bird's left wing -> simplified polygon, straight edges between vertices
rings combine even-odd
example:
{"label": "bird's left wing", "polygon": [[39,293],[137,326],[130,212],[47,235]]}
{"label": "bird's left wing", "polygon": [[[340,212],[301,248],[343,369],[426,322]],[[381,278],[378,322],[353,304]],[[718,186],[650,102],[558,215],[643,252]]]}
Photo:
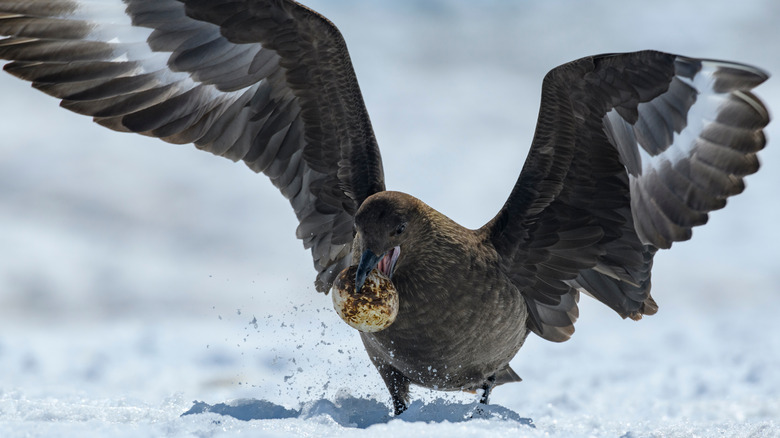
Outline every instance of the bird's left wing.
{"label": "bird's left wing", "polygon": [[235,161],[243,160],[252,170],[266,174],[292,205],[300,223],[296,234],[312,252],[317,276],[317,289],[326,293],[338,272],[350,261],[353,213],[368,195],[384,189],[381,158],[343,38],[332,22],[291,0],[0,0],[0,39],[0,59],[12,60],[3,69],[30,82],[38,89],[62,100],[62,107],[93,117],[97,123],[118,131],[142,133],[173,143],[193,143],[199,148]]}
{"label": "bird's left wing", "polygon": [[651,51],[586,57],[554,69],[545,77],[537,129],[528,158],[513,190],[501,211],[483,229],[502,260],[502,267],[525,297],[531,316],[532,329],[548,340],[563,341],[571,335],[577,314],[577,290],[584,290],[625,317],[637,318],[656,312],[656,304],[650,296],[650,271],[656,250],[690,238],[692,227],[706,223],[710,211],[724,207],[727,198],[744,190],[743,177],[759,170],[757,153],[766,144],[762,128],[770,121],[767,109],[750,90],[768,78],[767,74],[751,66],[727,62],[697,59]]}

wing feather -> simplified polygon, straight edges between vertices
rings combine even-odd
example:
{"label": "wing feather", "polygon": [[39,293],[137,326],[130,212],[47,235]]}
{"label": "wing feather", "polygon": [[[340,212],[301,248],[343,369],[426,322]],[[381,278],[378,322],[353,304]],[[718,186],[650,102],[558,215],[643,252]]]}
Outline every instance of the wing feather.
{"label": "wing feather", "polygon": [[35,87],[61,100],[62,107],[94,118],[96,122],[116,131],[143,133],[173,143],[193,143],[199,148],[235,161],[243,160],[253,171],[265,173],[290,202],[300,222],[297,235],[311,251],[318,274],[316,289],[327,293],[333,280],[349,258],[352,239],[352,216],[366,196],[385,189],[381,159],[343,38],[335,27],[323,17],[293,1],[107,0],[4,0],[0,6],[0,58],[12,61],[4,66],[5,71],[32,82]]}
{"label": "wing feather", "polygon": [[545,77],[537,131],[523,171],[503,208],[483,229],[502,258],[503,268],[525,297],[532,317],[528,320],[532,329],[548,340],[563,341],[571,335],[576,317],[576,294],[579,289],[608,305],[622,316],[636,319],[656,312],[657,305],[650,295],[650,272],[655,251],[691,237],[693,227],[707,223],[708,212],[724,207],[727,198],[744,190],[743,178],[759,170],[757,152],[765,146],[763,129],[770,120],[765,105],[750,91],[769,76],[757,68],[729,62],[705,60],[648,51],[583,58],[556,68]]}

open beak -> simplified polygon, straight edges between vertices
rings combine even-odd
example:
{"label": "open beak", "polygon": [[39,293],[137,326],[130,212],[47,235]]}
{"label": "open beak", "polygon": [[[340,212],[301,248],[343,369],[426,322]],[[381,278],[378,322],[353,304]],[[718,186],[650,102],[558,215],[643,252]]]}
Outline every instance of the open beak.
{"label": "open beak", "polygon": [[370,249],[366,249],[362,254],[358,266],[356,276],[356,292],[360,291],[369,273],[379,265],[379,270],[391,279],[395,265],[400,254],[400,247],[396,246],[387,252],[381,257],[373,253]]}

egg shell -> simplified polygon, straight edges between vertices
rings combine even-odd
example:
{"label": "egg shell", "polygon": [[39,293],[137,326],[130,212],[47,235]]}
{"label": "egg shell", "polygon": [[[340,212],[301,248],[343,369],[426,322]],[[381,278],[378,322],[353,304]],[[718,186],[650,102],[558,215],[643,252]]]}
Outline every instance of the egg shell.
{"label": "egg shell", "polygon": [[334,308],[342,319],[350,326],[362,332],[377,332],[385,329],[393,323],[397,315],[399,307],[399,299],[397,291],[391,279],[376,269],[372,270],[368,275],[364,284],[359,292],[355,292],[355,281],[357,266],[351,266],[340,273],[332,286],[331,291]]}

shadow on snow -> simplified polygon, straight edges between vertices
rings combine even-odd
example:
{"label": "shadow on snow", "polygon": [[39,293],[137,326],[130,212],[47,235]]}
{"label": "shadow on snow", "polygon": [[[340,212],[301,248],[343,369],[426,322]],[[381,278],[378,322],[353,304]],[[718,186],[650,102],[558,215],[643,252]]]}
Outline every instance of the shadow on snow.
{"label": "shadow on snow", "polygon": [[213,405],[198,401],[186,412],[181,416],[204,413],[215,413],[245,421],[254,420],[295,418],[306,419],[324,416],[332,418],[335,422],[344,427],[366,428],[374,424],[385,423],[393,419],[411,422],[462,422],[477,419],[511,421],[534,428],[532,419],[522,417],[514,411],[498,405],[486,405],[478,403],[468,404],[455,403],[439,399],[429,403],[414,401],[405,412],[397,417],[390,416],[388,406],[374,399],[357,398],[350,395],[338,395],[335,401],[319,400],[305,403],[300,409],[290,409],[266,400],[248,399],[240,399]]}

